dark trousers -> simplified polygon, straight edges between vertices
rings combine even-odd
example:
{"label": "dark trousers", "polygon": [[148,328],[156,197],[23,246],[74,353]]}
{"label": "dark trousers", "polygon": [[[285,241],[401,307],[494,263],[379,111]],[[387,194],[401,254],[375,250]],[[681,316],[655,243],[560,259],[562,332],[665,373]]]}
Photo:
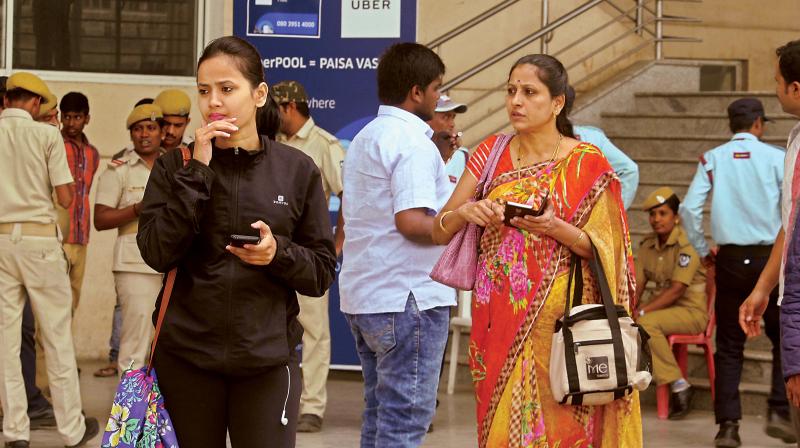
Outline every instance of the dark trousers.
{"label": "dark trousers", "polygon": [[20,351],[20,356],[22,367],[22,371],[26,392],[28,407],[28,413],[34,413],[52,407],[36,384],[36,359],[35,336],[35,321],[30,302],[31,301],[27,299],[23,310],[22,327],[22,335]]}
{"label": "dark trousers", "polygon": [[[715,415],[717,424],[727,420],[740,420],[742,416],[739,389],[744,359],[743,353],[746,337],[738,323],[739,307],[751,292],[768,260],[769,246],[721,246],[716,262],[716,293],[715,308],[717,324],[715,362],[716,378]],[[788,418],[789,408],[781,366],[779,312],[776,289],[771,294],[768,306],[764,314],[765,331],[772,344],[772,356],[771,391],[767,401],[769,408]]]}
{"label": "dark trousers", "polygon": [[[247,376],[234,376],[201,369],[163,350],[157,350],[153,362],[161,390],[180,445],[193,448],[217,448],[225,446],[228,432],[233,448],[294,447],[300,397],[302,386],[299,366],[296,359],[285,365],[272,367],[263,373]],[[281,421],[285,404],[285,415],[288,423],[285,427]]]}

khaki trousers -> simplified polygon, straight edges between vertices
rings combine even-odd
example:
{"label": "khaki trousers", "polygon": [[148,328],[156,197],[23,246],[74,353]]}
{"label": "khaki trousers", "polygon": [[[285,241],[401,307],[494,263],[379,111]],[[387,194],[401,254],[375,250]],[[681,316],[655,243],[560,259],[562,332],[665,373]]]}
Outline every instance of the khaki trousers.
{"label": "khaki trousers", "polygon": [[10,234],[0,234],[0,399],[4,410],[3,432],[7,441],[30,440],[27,402],[20,362],[21,320],[26,291],[32,307],[46,356],[46,364],[58,431],[66,445],[74,445],[81,439],[86,429],[83,415],[76,361],[71,331],[71,296],[65,256],[60,242],[54,237],[23,237],[18,228]]}
{"label": "khaki trousers", "polygon": [[69,273],[70,283],[72,294],[72,309],[74,313],[78,306],[80,299],[81,289],[85,271],[87,246],[78,244],[74,244],[64,243],[63,248],[70,267]]}
{"label": "khaki trousers", "polygon": [[304,330],[303,338],[302,359],[303,388],[300,403],[300,414],[312,414],[320,417],[324,416],[327,400],[326,384],[330,367],[331,345],[328,307],[329,303],[329,294],[327,290],[321,298],[309,297],[298,294],[300,309],[298,319]]}
{"label": "khaki trousers", "polygon": [[118,298],[121,308],[122,321],[118,362],[119,373],[121,373],[130,368],[135,369],[143,367],[149,353],[153,332],[152,315],[158,295],[162,285],[162,274],[154,274],[127,272],[114,272],[115,284]]}
{"label": "khaki trousers", "polygon": [[652,353],[654,381],[659,385],[671,383],[683,377],[683,375],[671,350],[667,339],[669,335],[683,333],[694,334],[702,332],[706,327],[708,318],[706,313],[693,308],[674,306],[647,313],[638,319],[637,323],[643,327],[650,336],[649,345]]}

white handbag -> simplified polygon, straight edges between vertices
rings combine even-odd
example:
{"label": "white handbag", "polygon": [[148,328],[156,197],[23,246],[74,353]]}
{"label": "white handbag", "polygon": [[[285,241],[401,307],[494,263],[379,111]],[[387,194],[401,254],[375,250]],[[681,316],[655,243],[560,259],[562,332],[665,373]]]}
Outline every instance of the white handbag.
{"label": "white handbag", "polygon": [[[651,381],[650,364],[649,337],[645,331],[633,321],[623,306],[614,304],[606,277],[597,250],[593,247],[594,257],[589,264],[599,286],[602,304],[582,304],[583,282],[580,256],[573,254],[568,283],[564,317],[557,321],[552,341],[550,364],[550,375],[551,387],[555,400],[562,404],[575,405],[600,405],[609,403],[632,393],[633,389],[645,390]],[[575,283],[573,292],[573,278]]]}

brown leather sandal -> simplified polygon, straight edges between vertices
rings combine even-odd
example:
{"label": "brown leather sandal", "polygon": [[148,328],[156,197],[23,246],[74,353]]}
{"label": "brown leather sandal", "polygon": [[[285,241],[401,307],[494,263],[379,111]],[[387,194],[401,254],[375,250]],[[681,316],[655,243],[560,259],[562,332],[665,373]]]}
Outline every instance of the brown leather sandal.
{"label": "brown leather sandal", "polygon": [[96,377],[111,377],[118,376],[118,368],[114,365],[109,365],[99,369],[92,374]]}

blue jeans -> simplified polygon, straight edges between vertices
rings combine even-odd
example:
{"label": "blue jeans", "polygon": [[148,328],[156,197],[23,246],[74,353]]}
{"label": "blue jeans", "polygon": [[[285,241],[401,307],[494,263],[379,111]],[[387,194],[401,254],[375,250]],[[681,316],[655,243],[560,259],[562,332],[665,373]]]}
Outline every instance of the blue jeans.
{"label": "blue jeans", "polygon": [[365,408],[362,419],[361,448],[393,448],[416,447],[421,444],[434,415],[442,359],[448,335],[449,319],[449,307],[445,306],[419,311],[413,294],[409,294],[405,310],[397,313],[345,314],[354,336],[361,363],[365,386]]}

